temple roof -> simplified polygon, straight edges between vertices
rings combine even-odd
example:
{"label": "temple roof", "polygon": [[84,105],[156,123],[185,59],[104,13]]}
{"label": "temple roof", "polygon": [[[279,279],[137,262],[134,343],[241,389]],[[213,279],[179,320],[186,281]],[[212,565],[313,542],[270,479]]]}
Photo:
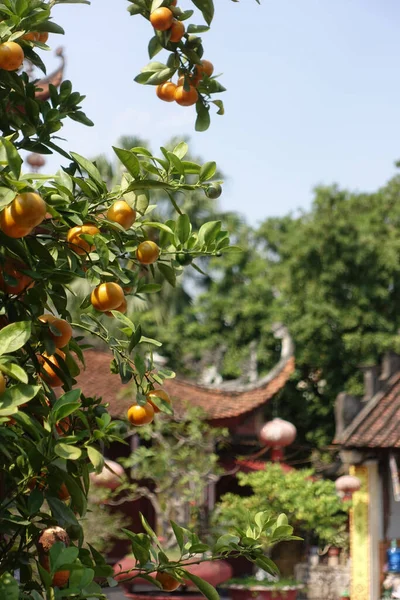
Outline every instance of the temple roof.
{"label": "temple roof", "polygon": [[60,57],[61,63],[59,67],[52,73],[46,77],[42,79],[35,82],[36,91],[35,94],[35,98],[39,100],[45,101],[50,98],[50,92],[49,88],[50,84],[58,88],[61,84],[63,79],[65,64],[65,58],[63,53],[63,49],[61,47],[56,49],[56,55]]}
{"label": "temple roof", "polygon": [[[251,384],[238,384],[234,390],[230,382],[229,389],[225,389],[221,386],[211,386],[201,385],[178,377],[164,381],[163,387],[172,398],[174,409],[177,414],[182,411],[187,403],[202,408],[207,415],[207,419],[217,424],[248,415],[271,399],[282,389],[294,370],[295,364],[293,353],[293,345],[289,336],[286,331],[283,336],[281,357],[277,365],[264,377]],[[78,385],[86,395],[102,396],[104,402],[108,402],[110,413],[113,417],[123,417],[134,400],[133,395],[128,395],[130,387],[121,383],[119,376],[110,373],[109,365],[112,358],[111,353],[90,350],[85,352],[86,368],[77,378]]]}
{"label": "temple roof", "polygon": [[389,380],[385,390],[379,392],[369,401],[343,433],[335,442],[346,448],[372,448],[379,449],[400,448],[400,371],[398,371]]}

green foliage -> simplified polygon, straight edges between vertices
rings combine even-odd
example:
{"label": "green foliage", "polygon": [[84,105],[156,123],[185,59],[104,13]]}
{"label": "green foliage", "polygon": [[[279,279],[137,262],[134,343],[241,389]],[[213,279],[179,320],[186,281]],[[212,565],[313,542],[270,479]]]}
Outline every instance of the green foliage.
{"label": "green foliage", "polygon": [[[343,390],[357,394],[363,394],[362,374],[358,366],[378,363],[386,350],[400,351],[398,332],[400,324],[398,314],[400,282],[399,204],[400,178],[396,177],[375,194],[348,193],[335,187],[317,189],[314,203],[310,211],[301,215],[267,219],[256,232],[232,218],[227,223],[232,241],[243,249],[242,253],[230,253],[210,262],[210,278],[205,281],[206,290],[200,294],[173,319],[168,320],[160,333],[164,355],[168,357],[171,366],[192,377],[198,376],[198,366],[215,365],[224,379],[244,377],[249,363],[252,344],[255,350],[257,371],[261,376],[276,364],[280,346],[279,340],[274,340],[271,329],[274,323],[283,322],[288,328],[295,342],[296,371],[289,382],[274,400],[274,407],[281,417],[294,421],[298,430],[297,444],[303,447],[306,457],[314,447],[321,448],[331,443],[334,434],[333,406],[337,394]],[[265,418],[273,417],[272,406],[266,406]],[[184,334],[185,344],[179,341]]]}
{"label": "green foliage", "polygon": [[[101,399],[83,395],[75,382],[84,366],[87,344],[77,330],[103,341],[112,353],[111,371],[119,374],[123,383],[133,382],[139,404],[144,404],[146,391],[175,375],[168,369],[155,369],[150,349],[160,343],[147,335],[139,320],[134,322],[117,309],[125,292],[136,298],[157,291],[165,283],[173,286],[184,269],[176,254],[218,256],[230,243],[217,218],[195,227],[180,205],[180,193],[201,191],[206,201],[217,167],[212,161],[203,165],[183,160],[188,145],[179,143],[171,151],[161,148],[162,157],[156,157],[144,147],[113,148],[122,166],[111,185],[97,165],[77,152],[66,153],[53,142],[66,116],[85,125],[93,124],[79,108],[83,97],[65,80],[58,90],[50,86],[50,101],[39,100],[27,73],[1,69],[0,79],[0,315],[0,596],[10,600],[106,599],[101,589],[114,584],[113,571],[97,548],[85,543],[82,521],[87,515],[91,472],[101,472],[104,463],[101,449],[116,441],[122,442],[126,424],[113,421]],[[16,40],[23,50],[27,61],[46,71],[37,51],[49,49],[44,43],[23,39],[26,33],[63,33],[62,28],[52,22],[50,12],[54,4],[87,3],[83,0],[4,0],[0,6],[0,43]],[[141,576],[166,568],[185,576],[183,557],[212,550],[190,531],[173,526],[178,545],[182,544],[180,560],[171,564],[150,526],[143,520],[144,534],[129,533]],[[40,153],[57,152],[69,162],[53,176],[23,173],[21,150],[34,150]],[[136,221],[127,229],[105,217],[110,206],[121,198],[136,212]],[[231,544],[210,556],[215,559],[227,552],[245,556],[254,561],[261,559],[261,546],[255,537],[251,544]],[[74,295],[74,285],[82,284],[88,289],[70,339],[71,316],[67,292]],[[108,307],[93,303],[90,292],[103,283],[112,283],[116,296]],[[149,214],[157,207],[151,201],[154,193],[162,193],[173,209],[167,223]],[[159,251],[152,265],[141,263],[136,251],[140,243],[156,240]],[[68,332],[61,344],[59,327],[41,317],[45,313],[61,319]],[[215,589],[192,575],[193,581],[210,600],[216,599]],[[71,229],[87,223],[98,228],[77,238],[71,235]],[[120,324],[116,334],[101,317],[106,311]],[[162,412],[170,412],[169,407],[161,403]],[[65,574],[63,583],[56,577]],[[19,583],[13,576],[19,571]]]}
{"label": "green foliage", "polygon": [[[280,465],[269,463],[264,470],[248,474],[238,473],[239,486],[249,486],[252,491],[251,495],[243,497],[232,493],[225,494],[215,509],[214,523],[218,528],[234,532],[237,527],[243,528],[248,527],[248,531],[252,532],[254,528],[249,523],[258,519],[257,514],[260,509],[270,518],[280,512],[292,514],[292,524],[296,533],[302,536],[307,535],[312,541],[327,544],[343,545],[347,543],[346,529],[348,504],[344,504],[337,495],[334,482],[316,478],[311,469],[284,471]],[[283,518],[274,534],[284,534],[290,529]]]}
{"label": "green foliage", "polygon": [[277,568],[264,554],[264,548],[272,545],[280,541],[286,541],[299,539],[292,535],[294,529],[288,525],[286,516],[282,514],[277,518],[270,518],[265,512],[259,511],[252,525],[251,530],[238,527],[235,535],[224,535],[217,539],[213,545],[202,543],[196,534],[176,523],[172,523],[175,539],[175,544],[179,549],[178,558],[168,555],[164,552],[156,535],[142,515],[142,523],[148,535],[136,534],[125,530],[132,543],[132,552],[141,568],[134,576],[128,575],[127,580],[132,581],[137,578],[155,571],[155,560],[157,557],[162,570],[166,571],[179,580],[190,579],[208,600],[218,600],[219,596],[213,587],[207,582],[187,571],[185,567],[195,563],[200,563],[217,557],[221,558],[229,556],[238,557],[243,556],[272,575],[277,575]]}
{"label": "green foliage", "polygon": [[[170,52],[165,63],[153,60],[141,69],[141,73],[134,78],[137,83],[155,86],[171,80],[175,74],[185,77],[184,88],[188,90],[191,82],[196,75],[196,66],[201,64],[204,52],[202,38],[196,34],[208,32],[214,15],[214,5],[213,0],[192,0],[193,5],[199,10],[206,24],[196,25],[192,23],[187,24],[187,20],[191,18],[194,12],[193,10],[183,10],[178,6],[172,6],[172,0],[129,0],[130,4],[128,9],[131,15],[140,15],[149,20],[152,12],[161,7],[168,7],[172,12],[175,20],[185,22],[186,31],[182,39],[178,42],[170,42],[171,33],[169,29],[165,31],[154,30],[154,35],[150,40],[148,46],[149,59],[153,59],[160,51],[165,50]],[[221,100],[214,100],[214,94],[226,91],[215,76],[204,75],[196,85],[199,96],[196,106],[197,116],[195,126],[196,131],[206,131],[210,124],[210,105],[214,104],[217,108],[217,114],[224,114],[224,108]]]}
{"label": "green foliage", "polygon": [[115,491],[118,497],[124,489],[133,493],[133,497],[144,496],[151,501],[157,517],[157,530],[168,549],[176,543],[174,530],[170,521],[174,521],[181,526],[190,527],[203,535],[207,533],[207,523],[204,496],[207,486],[218,479],[222,472],[218,464],[218,456],[215,451],[228,435],[226,430],[209,426],[204,420],[203,411],[188,405],[185,410],[185,414],[172,421],[165,419],[159,419],[151,426],[143,427],[138,430],[139,437],[149,444],[139,446],[128,458],[121,460],[124,466],[132,469],[132,477],[137,481],[149,481],[148,485],[126,484]]}

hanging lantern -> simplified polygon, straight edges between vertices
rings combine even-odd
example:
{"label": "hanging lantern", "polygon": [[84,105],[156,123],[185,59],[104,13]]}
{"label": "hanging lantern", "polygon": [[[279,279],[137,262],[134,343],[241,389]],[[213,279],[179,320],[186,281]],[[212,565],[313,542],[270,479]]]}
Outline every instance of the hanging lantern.
{"label": "hanging lantern", "polygon": [[[114,461],[106,459],[105,464],[100,474],[94,473],[90,473],[90,478],[93,485],[109,489],[114,490],[120,486],[121,482],[121,478],[124,474],[124,470],[122,466]],[[111,470],[110,472],[109,467]]]}
{"label": "hanging lantern", "polygon": [[349,475],[345,475],[338,478],[335,482],[335,486],[339,496],[344,500],[351,500],[353,493],[361,489],[361,483],[360,479],[354,476]]}
{"label": "hanging lantern", "polygon": [[260,430],[259,437],[262,444],[275,448],[282,448],[292,444],[296,437],[297,433],[296,427],[291,423],[279,418],[274,418],[273,420],[266,423]]}
{"label": "hanging lantern", "polygon": [[31,166],[33,171],[37,172],[42,167],[45,165],[45,160],[42,155],[35,153],[31,153],[27,158],[27,163]]}

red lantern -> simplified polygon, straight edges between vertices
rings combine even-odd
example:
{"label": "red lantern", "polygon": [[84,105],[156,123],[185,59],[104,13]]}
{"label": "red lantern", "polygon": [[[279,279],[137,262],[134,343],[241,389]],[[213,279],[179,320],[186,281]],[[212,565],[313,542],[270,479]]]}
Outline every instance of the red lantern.
{"label": "red lantern", "polygon": [[124,470],[121,465],[111,460],[106,459],[104,468],[102,470],[100,474],[94,473],[90,473],[90,478],[93,485],[113,490],[117,489],[121,484],[121,478],[124,474]]}
{"label": "red lantern", "polygon": [[41,167],[45,166],[45,159],[41,155],[36,153],[32,153],[26,158],[27,162],[32,168],[36,173]]}
{"label": "red lantern", "polygon": [[335,486],[339,496],[344,500],[351,500],[352,494],[361,489],[361,483],[360,479],[354,476],[349,475],[345,475],[338,478],[335,482]]}
{"label": "red lantern", "polygon": [[260,440],[263,445],[271,447],[274,449],[278,449],[291,445],[295,439],[297,434],[296,427],[291,423],[279,418],[275,418],[264,425],[260,431],[259,436]]}

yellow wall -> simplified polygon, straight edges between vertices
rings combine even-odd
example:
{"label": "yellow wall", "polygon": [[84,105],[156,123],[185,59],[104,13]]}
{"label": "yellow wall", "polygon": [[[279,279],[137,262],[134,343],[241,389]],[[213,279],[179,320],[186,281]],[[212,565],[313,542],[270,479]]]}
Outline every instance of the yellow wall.
{"label": "yellow wall", "polygon": [[351,559],[351,600],[376,600],[370,598],[371,580],[370,547],[370,524],[369,501],[369,470],[366,465],[350,467],[350,474],[360,478],[362,485],[360,491],[353,494],[353,507],[350,513],[350,537]]}

